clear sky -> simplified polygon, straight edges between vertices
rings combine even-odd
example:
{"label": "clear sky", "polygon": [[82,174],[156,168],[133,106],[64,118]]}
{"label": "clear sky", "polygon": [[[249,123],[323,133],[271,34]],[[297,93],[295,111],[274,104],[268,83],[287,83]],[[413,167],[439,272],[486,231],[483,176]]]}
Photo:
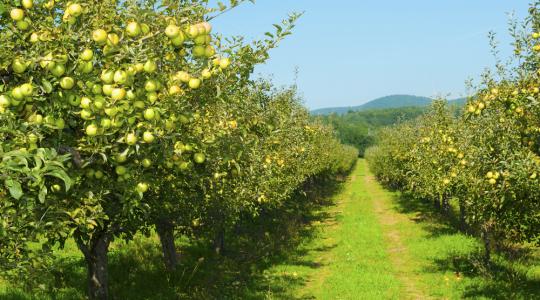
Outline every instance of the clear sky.
{"label": "clear sky", "polygon": [[508,14],[514,12],[518,19],[525,18],[529,0],[357,0],[257,0],[255,4],[246,4],[214,20],[213,24],[216,30],[226,35],[243,35],[250,39],[263,37],[264,32],[272,30],[272,26],[293,11],[305,12],[293,34],[277,49],[273,51],[267,64],[257,69],[257,75],[266,77],[271,76],[278,85],[294,83],[296,67],[299,71],[297,83],[308,107],[315,108],[358,105],[378,97],[394,94],[409,94],[421,96],[433,96],[451,94],[452,99],[465,95],[465,79],[477,78],[484,69],[494,65],[487,37],[489,30],[497,33],[503,55],[507,55],[511,52],[510,38],[507,32]]}

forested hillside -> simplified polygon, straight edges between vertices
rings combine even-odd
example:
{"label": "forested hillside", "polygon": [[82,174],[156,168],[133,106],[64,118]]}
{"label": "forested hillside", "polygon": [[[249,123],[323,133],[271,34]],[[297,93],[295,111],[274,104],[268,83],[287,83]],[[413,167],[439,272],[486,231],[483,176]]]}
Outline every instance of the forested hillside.
{"label": "forested hillside", "polygon": [[403,108],[375,109],[365,111],[351,112],[341,115],[335,113],[325,116],[318,116],[325,122],[332,125],[335,129],[339,138],[343,143],[351,145],[359,149],[360,156],[363,156],[365,149],[373,144],[375,132],[380,128],[388,126],[404,121],[416,118],[424,113],[426,109],[425,107],[405,107]]}

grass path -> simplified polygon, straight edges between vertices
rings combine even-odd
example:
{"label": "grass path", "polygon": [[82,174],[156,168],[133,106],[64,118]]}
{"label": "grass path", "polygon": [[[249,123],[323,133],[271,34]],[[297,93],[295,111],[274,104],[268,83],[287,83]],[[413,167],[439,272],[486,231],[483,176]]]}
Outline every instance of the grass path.
{"label": "grass path", "polygon": [[[328,209],[326,221],[314,225],[318,227],[318,237],[308,241],[298,253],[304,253],[292,263],[277,266],[268,270],[269,274],[280,275],[284,278],[303,278],[303,285],[289,285],[297,299],[527,299],[538,297],[540,290],[540,262],[537,251],[521,259],[509,261],[501,256],[495,256],[492,269],[489,273],[480,265],[481,246],[477,239],[460,233],[450,224],[441,221],[428,204],[386,190],[379,185],[369,171],[365,161],[361,159],[341,193],[335,196],[335,205]],[[270,293],[268,298],[275,299],[280,297]]]}

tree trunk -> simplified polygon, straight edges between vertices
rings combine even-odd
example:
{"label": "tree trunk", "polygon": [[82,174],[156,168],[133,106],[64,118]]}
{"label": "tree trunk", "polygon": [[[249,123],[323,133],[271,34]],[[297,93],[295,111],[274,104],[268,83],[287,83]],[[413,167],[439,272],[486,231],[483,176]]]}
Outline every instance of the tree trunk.
{"label": "tree trunk", "polygon": [[164,262],[166,269],[170,272],[174,271],[178,264],[177,252],[176,251],[174,233],[174,225],[169,221],[162,220],[157,222],[156,223],[156,229],[161,243]]}
{"label": "tree trunk", "polygon": [[443,195],[442,198],[442,205],[443,213],[447,216],[449,215],[450,209],[449,199],[447,195]]}
{"label": "tree trunk", "polygon": [[224,242],[225,236],[225,231],[222,226],[216,233],[216,235],[214,241],[214,249],[218,255],[222,254],[224,251],[224,246],[225,240]]}
{"label": "tree trunk", "polygon": [[108,252],[108,248],[110,244],[111,238],[110,234],[103,232],[97,232],[92,238],[87,245],[81,238],[77,238],[77,242],[79,249],[83,252],[87,265],[88,287],[88,297],[92,300],[104,300],[108,299]]}
{"label": "tree trunk", "polygon": [[438,210],[440,210],[441,205],[440,200],[439,198],[435,197],[433,200],[433,204],[435,209]]}
{"label": "tree trunk", "polygon": [[488,226],[484,226],[482,229],[482,234],[481,232],[483,242],[484,244],[485,251],[484,256],[484,263],[487,265],[489,265],[491,258],[491,248],[490,233],[490,229]]}
{"label": "tree trunk", "polygon": [[467,232],[466,214],[466,210],[465,201],[460,199],[459,201],[460,219],[460,225],[461,229],[463,232]]}

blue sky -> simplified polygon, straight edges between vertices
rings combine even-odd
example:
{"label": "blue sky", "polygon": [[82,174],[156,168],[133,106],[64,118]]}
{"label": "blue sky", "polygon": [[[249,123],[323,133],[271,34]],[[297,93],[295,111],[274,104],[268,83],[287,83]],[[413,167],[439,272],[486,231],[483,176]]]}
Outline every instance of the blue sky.
{"label": "blue sky", "polygon": [[321,0],[257,0],[255,4],[246,4],[214,20],[213,24],[216,30],[226,35],[243,35],[251,39],[263,37],[264,32],[272,30],[272,26],[293,11],[305,12],[293,34],[279,48],[272,51],[270,61],[256,70],[258,76],[272,77],[276,84],[283,85],[294,82],[296,67],[299,71],[297,83],[308,108],[358,105],[378,97],[394,94],[410,94],[422,96],[434,96],[450,94],[452,99],[465,95],[465,80],[478,77],[483,70],[494,65],[487,37],[489,31],[497,32],[503,56],[511,53],[510,38],[507,32],[508,14],[514,12],[518,19],[525,18],[529,0],[388,0],[384,1],[344,0],[339,1]]}

